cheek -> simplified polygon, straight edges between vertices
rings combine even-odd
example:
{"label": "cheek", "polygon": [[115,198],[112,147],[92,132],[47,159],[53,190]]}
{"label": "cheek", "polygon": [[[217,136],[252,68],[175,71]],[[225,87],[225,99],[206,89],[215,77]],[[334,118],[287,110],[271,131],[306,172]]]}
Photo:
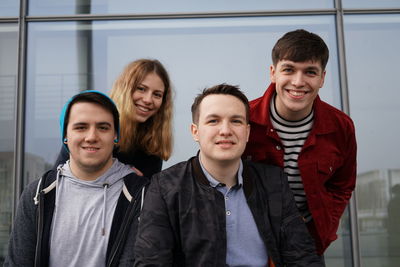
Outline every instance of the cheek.
{"label": "cheek", "polygon": [[158,99],[154,101],[155,109],[155,111],[157,111],[161,108],[162,102],[164,100],[160,99]]}

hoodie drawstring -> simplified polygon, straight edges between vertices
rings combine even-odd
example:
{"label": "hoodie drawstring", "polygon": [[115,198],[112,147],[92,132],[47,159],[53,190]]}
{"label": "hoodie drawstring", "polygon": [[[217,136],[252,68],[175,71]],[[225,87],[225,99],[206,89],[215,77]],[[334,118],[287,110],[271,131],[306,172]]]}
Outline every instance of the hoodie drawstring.
{"label": "hoodie drawstring", "polygon": [[108,183],[104,183],[103,186],[104,190],[103,191],[103,205],[102,222],[102,236],[105,236],[105,231],[106,211],[106,207],[107,191],[108,187],[109,189],[109,185]]}

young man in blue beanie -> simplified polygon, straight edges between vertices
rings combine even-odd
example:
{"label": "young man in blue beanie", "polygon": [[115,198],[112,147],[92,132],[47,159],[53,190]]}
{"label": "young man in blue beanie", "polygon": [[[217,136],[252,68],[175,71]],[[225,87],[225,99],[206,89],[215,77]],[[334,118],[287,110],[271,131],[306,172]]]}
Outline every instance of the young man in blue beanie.
{"label": "young man in blue beanie", "polygon": [[133,247],[136,235],[142,196],[148,180],[135,174],[130,167],[121,163],[111,155],[119,137],[119,116],[116,106],[109,97],[99,91],[84,91],[71,98],[64,107],[60,120],[62,140],[70,154],[70,160],[43,175],[41,179],[30,184],[24,191],[20,200],[10,239],[8,255],[4,266],[48,266],[52,267],[75,266],[133,266]]}

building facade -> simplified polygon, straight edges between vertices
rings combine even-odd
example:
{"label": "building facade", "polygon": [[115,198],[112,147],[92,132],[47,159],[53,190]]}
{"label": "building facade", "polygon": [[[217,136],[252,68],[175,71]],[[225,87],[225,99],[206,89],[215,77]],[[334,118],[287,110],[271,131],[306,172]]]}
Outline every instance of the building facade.
{"label": "building facade", "polygon": [[197,1],[192,0],[148,1],[117,0],[111,1],[94,0],[60,1],[38,0],[0,1],[0,265],[7,252],[7,243],[19,197],[25,185],[37,178],[53,164],[61,147],[58,119],[60,110],[67,99],[81,90],[92,89],[108,92],[115,78],[130,61],[140,58],[156,58],[165,65],[170,74],[174,91],[174,137],[175,141],[173,157],[162,165],[168,167],[193,155],[197,148],[189,132],[190,119],[189,110],[193,99],[203,88],[224,82],[237,85],[252,99],[262,95],[269,83],[269,67],[271,63],[271,49],[278,38],[288,31],[301,28],[317,33],[325,40],[330,50],[325,86],[320,91],[321,98],[350,115],[355,122],[358,146],[358,168],[357,187],[350,205],[343,216],[338,234],[340,238],[332,244],[325,254],[327,266],[379,267],[400,265],[400,161],[397,153],[400,149],[400,142],[395,139],[400,133],[400,105],[396,97],[400,87],[397,83],[400,40],[400,0],[354,0],[264,1],[260,0],[242,1],[237,0]]}

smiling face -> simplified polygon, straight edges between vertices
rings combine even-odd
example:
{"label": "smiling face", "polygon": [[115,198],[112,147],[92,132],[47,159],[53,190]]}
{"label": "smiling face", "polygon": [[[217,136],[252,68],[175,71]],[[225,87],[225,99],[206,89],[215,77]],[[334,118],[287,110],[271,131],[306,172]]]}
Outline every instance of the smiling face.
{"label": "smiling face", "polygon": [[70,109],[69,118],[66,135],[68,147],[70,151],[70,167],[75,176],[81,179],[88,180],[89,177],[94,180],[107,170],[112,164],[112,155],[114,144],[114,140],[118,137],[114,127],[114,123],[112,114],[101,106],[97,104],[85,102],[79,102],[72,105]]}
{"label": "smiling face", "polygon": [[199,109],[199,118],[197,123],[191,125],[191,130],[194,140],[199,142],[200,148],[200,155],[202,163],[206,166],[208,162],[219,163],[238,163],[247,143],[250,131],[250,127],[246,121],[246,111],[245,106],[236,96],[221,94],[212,94],[205,97],[200,104]]}
{"label": "smiling face", "polygon": [[304,62],[295,62],[288,60],[280,60],[277,64],[270,67],[270,78],[272,82],[276,84],[276,91],[277,95],[275,104],[279,115],[288,120],[300,120],[306,117],[311,112],[314,101],[318,94],[319,90],[324,85],[325,72],[319,62],[308,61]]}
{"label": "smiling face", "polygon": [[141,123],[144,122],[156,113],[160,108],[162,104],[163,98],[165,91],[165,87],[163,82],[157,74],[153,73],[149,73],[138,86],[133,92],[132,97],[133,102],[135,106],[136,112],[136,120]]}

